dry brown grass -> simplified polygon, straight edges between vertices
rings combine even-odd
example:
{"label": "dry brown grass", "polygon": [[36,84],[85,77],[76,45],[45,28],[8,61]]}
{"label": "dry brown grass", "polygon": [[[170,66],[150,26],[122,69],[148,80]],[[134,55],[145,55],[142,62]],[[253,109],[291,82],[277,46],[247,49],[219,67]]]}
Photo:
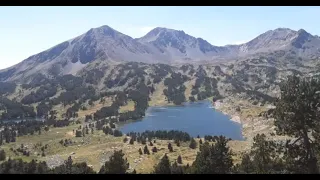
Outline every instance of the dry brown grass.
{"label": "dry brown grass", "polygon": [[59,105],[53,106],[52,110],[57,112],[57,119],[62,119],[63,114],[65,114],[68,108],[72,107],[72,105],[68,105],[64,106],[61,104],[57,104]]}
{"label": "dry brown grass", "polygon": [[130,111],[134,111],[135,107],[135,105],[134,101],[129,100],[127,103],[127,105],[123,106],[122,105],[119,109],[119,112],[122,113]]}
{"label": "dry brown grass", "polygon": [[[36,135],[19,137],[15,143],[6,144],[2,147],[11,158],[21,158],[26,161],[29,161],[33,159],[37,159],[43,161],[49,160],[57,155],[61,158],[65,160],[71,155],[75,163],[76,162],[85,162],[89,165],[92,165],[95,171],[99,171],[101,166],[115,150],[122,150],[125,154],[125,156],[130,164],[131,170],[135,168],[138,173],[149,173],[153,171],[155,165],[159,162],[163,155],[167,153],[171,162],[175,161],[180,154],[184,165],[188,164],[191,165],[195,159],[199,148],[194,150],[189,148],[189,142],[185,143],[181,143],[181,147],[177,147],[172,141],[164,140],[156,140],[153,146],[149,146],[149,143],[146,143],[151,154],[149,155],[139,155],[138,151],[140,147],[143,151],[145,145],[139,144],[136,142],[132,145],[123,142],[123,137],[114,137],[109,135],[105,135],[102,131],[94,131],[94,135],[90,133],[84,137],[75,137],[72,130],[78,128],[80,125],[69,125],[71,126],[60,128],[53,128],[48,132],[44,132],[40,135]],[[22,144],[27,145],[30,152],[30,157],[19,155],[18,156],[8,149],[12,148],[17,149]],[[231,141],[229,144],[232,149],[236,148],[238,149],[233,151],[238,154],[245,145],[241,142]],[[41,154],[40,147],[35,148],[34,144],[41,143],[43,146],[48,143],[48,149],[45,149],[46,157],[42,157],[36,154]],[[65,139],[71,139],[74,143],[66,148],[58,142]],[[175,152],[169,152],[168,147],[169,141],[172,145]],[[152,149],[154,146],[158,148],[158,153],[152,153]],[[235,159],[239,159],[236,154]],[[197,143],[200,139],[196,139]]]}
{"label": "dry brown grass", "polygon": [[105,102],[103,103],[100,102],[100,100],[93,102],[93,105],[92,106],[88,105],[88,101],[86,105],[87,110],[79,110],[78,115],[79,118],[83,118],[87,115],[89,115],[93,114],[97,111],[104,107],[106,107],[111,106],[112,102],[112,98],[110,97],[104,97]]}
{"label": "dry brown grass", "polygon": [[192,88],[195,83],[196,79],[194,78],[190,81],[188,81],[184,83],[185,87],[186,87],[185,94],[186,99],[188,102],[190,95],[191,97],[191,94]]}
{"label": "dry brown grass", "polygon": [[155,90],[151,97],[150,98],[151,100],[149,102],[149,106],[160,106],[169,105],[171,104],[167,102],[166,97],[163,93],[163,90],[167,87],[165,86],[163,81],[161,81],[161,82],[157,84],[154,86]]}
{"label": "dry brown grass", "polygon": [[[17,101],[21,101],[23,97],[27,96],[28,95],[32,92],[36,92],[40,87],[38,87],[31,89],[23,89],[21,85],[17,85],[17,86],[14,93],[11,94],[6,97],[11,100],[15,98]],[[21,94],[20,92],[21,90]]]}

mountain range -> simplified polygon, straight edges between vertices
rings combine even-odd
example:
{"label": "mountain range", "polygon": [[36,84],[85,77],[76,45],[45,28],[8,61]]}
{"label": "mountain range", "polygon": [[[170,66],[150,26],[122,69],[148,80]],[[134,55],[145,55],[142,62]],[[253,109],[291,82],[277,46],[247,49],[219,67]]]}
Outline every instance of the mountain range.
{"label": "mountain range", "polygon": [[134,61],[148,63],[181,64],[186,63],[198,63],[223,62],[252,57],[263,54],[272,54],[281,52],[283,56],[288,56],[301,59],[317,59],[320,55],[320,38],[301,29],[297,31],[286,28],[279,28],[274,30],[270,30],[260,35],[246,43],[238,45],[216,46],[211,44],[202,38],[197,38],[187,34],[183,31],[159,27],[152,30],[144,36],[140,38],[133,38],[105,25],[97,28],[93,28],[81,35],[72,39],[59,44],[47,50],[31,56],[20,63],[6,69],[0,70],[0,81],[12,81],[26,78],[39,73],[55,76],[56,75],[75,74],[92,62],[120,63]]}

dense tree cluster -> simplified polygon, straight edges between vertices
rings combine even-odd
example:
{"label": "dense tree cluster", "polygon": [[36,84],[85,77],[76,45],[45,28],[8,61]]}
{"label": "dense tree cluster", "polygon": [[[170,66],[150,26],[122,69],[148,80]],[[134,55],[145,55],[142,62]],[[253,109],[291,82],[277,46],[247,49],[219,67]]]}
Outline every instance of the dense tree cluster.
{"label": "dense tree cluster", "polygon": [[44,100],[55,95],[57,92],[57,87],[52,87],[48,85],[44,85],[46,86],[41,86],[36,92],[32,92],[28,95],[24,97],[21,101],[24,104],[30,104],[39,102]]}
{"label": "dense tree cluster", "polygon": [[86,163],[73,163],[73,162],[70,156],[65,162],[65,163],[59,166],[52,169],[49,168],[45,162],[38,162],[34,160],[30,162],[23,162],[22,159],[14,160],[10,159],[7,161],[3,162],[0,166],[0,174],[95,174],[95,173],[91,167],[88,167]]}
{"label": "dense tree cluster", "polygon": [[284,165],[284,159],[280,159],[280,154],[282,146],[279,143],[278,145],[273,141],[269,141],[267,140],[265,135],[263,134],[259,134],[255,137],[254,138],[254,142],[252,147],[250,153],[246,154],[243,155],[241,164],[235,167],[236,171],[240,173],[250,173],[265,174],[286,173],[286,168]]}
{"label": "dense tree cluster", "polygon": [[0,109],[4,109],[6,111],[2,112],[1,118],[2,120],[6,120],[22,118],[28,118],[28,117],[32,118],[36,116],[36,113],[35,113],[33,108],[28,106],[25,106],[20,103],[16,101],[9,100],[9,99],[4,97],[0,97]]}
{"label": "dense tree cluster", "polygon": [[[217,85],[218,81],[214,78],[212,78],[208,77],[206,72],[203,68],[202,66],[199,66],[195,75],[197,78],[192,90],[191,95],[196,96],[198,100],[203,100],[209,97],[213,96],[218,99],[222,98],[218,90],[217,89]],[[204,86],[204,91],[202,90],[200,90],[202,86],[203,88]],[[194,101],[193,97],[189,100]]]}
{"label": "dense tree cluster", "polygon": [[246,93],[254,99],[257,100],[262,103],[266,103],[267,102],[272,103],[276,101],[276,98],[270,96],[261,92],[253,90],[246,90]]}
{"label": "dense tree cluster", "polygon": [[85,83],[87,83],[97,85],[104,76],[104,72],[98,69],[93,69],[93,70],[86,72],[85,76],[83,76]]}
{"label": "dense tree cluster", "polygon": [[69,88],[71,89],[67,91],[60,94],[60,96],[51,100],[52,102],[52,104],[57,105],[61,103],[64,105],[75,103],[78,99],[80,103],[81,102],[84,102],[89,99],[93,101],[98,100],[99,100],[99,98],[96,94],[94,87],[90,86],[86,87],[81,87],[73,89],[72,90],[70,86]]}
{"label": "dense tree cluster", "polygon": [[124,154],[121,149],[120,151],[115,151],[113,155],[111,157],[110,155],[109,161],[105,162],[105,163],[101,168],[99,172],[99,174],[127,174],[128,168],[129,168],[129,164],[127,161],[127,159],[124,159]]}
{"label": "dense tree cluster", "polygon": [[204,143],[200,148],[200,152],[197,154],[196,159],[192,166],[193,166],[193,173],[198,174],[223,174],[230,173],[233,165],[232,156],[228,146],[227,145],[228,140],[224,137],[220,135],[215,144],[213,144],[210,146],[208,142]]}
{"label": "dense tree cluster", "polygon": [[134,101],[135,103],[134,111],[124,112],[126,113],[121,113],[119,117],[119,121],[125,121],[130,119],[132,120],[136,120],[142,118],[144,115],[145,117],[145,112],[148,107],[149,96],[151,89],[147,86],[145,85],[143,81],[142,81],[136,85],[136,90],[132,90],[128,92],[128,99],[130,99]]}
{"label": "dense tree cluster", "polygon": [[156,84],[158,83],[165,77],[170,73],[172,73],[172,70],[170,66],[162,64],[157,64],[159,65],[153,65],[154,71],[155,74],[153,74],[149,75],[153,78],[153,83]]}
{"label": "dense tree cluster", "polygon": [[305,173],[318,174],[319,172],[318,159],[320,152],[318,148],[319,140],[319,116],[318,109],[320,97],[319,92],[320,83],[319,79],[313,78],[302,79],[293,75],[281,85],[281,97],[278,101],[274,113],[275,123],[277,134],[290,136],[294,139],[283,142],[268,140],[265,135],[258,134],[254,139],[254,142],[250,153],[243,156],[241,164],[236,168],[239,173],[300,173],[298,174]]}
{"label": "dense tree cluster", "polygon": [[160,161],[154,168],[154,174],[184,174],[186,171],[186,167],[178,166],[177,162],[176,162],[171,165],[169,159],[169,158],[166,153]]}
{"label": "dense tree cluster", "polygon": [[27,84],[23,84],[22,87],[25,89],[35,88],[40,86],[42,85],[51,84],[51,86],[56,86],[57,84],[58,83],[54,80],[49,79],[44,75],[40,73],[36,74],[36,75],[32,77],[31,81]]}
{"label": "dense tree cluster", "polygon": [[[104,83],[109,89],[114,88],[112,87],[122,86],[128,83],[128,86],[131,87],[138,83],[139,79],[144,79],[144,75],[148,74],[143,70],[145,69],[142,65],[140,68],[138,63],[129,62],[131,63],[129,63],[123,64],[118,66],[119,69],[117,69],[117,74],[114,79],[113,77],[112,79],[112,74],[116,73],[114,72],[110,73],[110,74],[106,79]],[[124,72],[128,72],[127,74]],[[131,80],[131,81],[128,80],[132,79]]]}
{"label": "dense tree cluster", "polygon": [[0,144],[1,146],[4,142],[6,143],[15,142],[17,137],[23,136],[26,135],[32,135],[36,134],[41,135],[42,131],[43,130],[47,131],[49,130],[49,126],[58,127],[62,127],[70,125],[70,121],[66,119],[64,120],[57,120],[50,118],[45,121],[31,120],[26,120],[17,122],[11,121],[0,125],[3,129],[0,133]]}
{"label": "dense tree cluster", "polygon": [[1,131],[0,132],[0,144],[1,146],[4,142],[6,143],[15,142],[17,137],[25,135],[32,135],[36,133],[41,134],[41,128],[44,124],[44,122],[40,121],[23,121],[19,122],[12,122],[2,125],[3,130]]}
{"label": "dense tree cluster", "polygon": [[67,91],[71,91],[75,89],[83,86],[83,81],[81,77],[77,77],[70,74],[69,75],[65,75],[61,77],[58,78],[59,83],[63,89],[65,89]]}
{"label": "dense tree cluster", "polygon": [[168,102],[172,102],[177,105],[179,105],[186,101],[185,95],[184,93],[186,88],[184,85],[184,81],[185,83],[188,79],[189,78],[185,75],[180,74],[182,73],[173,73],[172,72],[171,77],[165,79],[164,83],[168,88],[163,91],[164,94],[167,98]]}
{"label": "dense tree cluster", "polygon": [[134,140],[146,138],[149,140],[156,139],[154,138],[165,140],[177,140],[185,142],[190,141],[191,138],[189,134],[181,131],[174,130],[168,131],[163,130],[160,130],[156,131],[147,131],[140,133],[132,132],[128,133],[128,137],[129,136]]}
{"label": "dense tree cluster", "polygon": [[301,171],[309,173],[319,173],[318,160],[315,152],[320,152],[316,149],[317,137],[319,137],[320,129],[319,117],[320,117],[319,111],[320,105],[319,106],[320,96],[320,81],[318,78],[302,79],[296,76],[292,76],[280,86],[281,92],[281,99],[277,102],[274,114],[277,133],[281,135],[287,135],[296,138],[296,141],[288,144],[289,149],[288,156],[294,161],[295,165]]}
{"label": "dense tree cluster", "polygon": [[40,102],[36,108],[37,110],[37,116],[40,117],[46,117],[52,108],[52,104],[49,102],[50,103],[46,103],[42,101],[41,104]]}
{"label": "dense tree cluster", "polygon": [[16,88],[16,84],[15,83],[5,82],[0,82],[0,97],[1,95],[10,94],[14,92]]}
{"label": "dense tree cluster", "polygon": [[103,119],[107,117],[116,116],[118,115],[118,112],[119,106],[115,104],[117,103],[113,103],[110,107],[104,107],[99,110],[98,111],[94,113],[94,119],[97,120]]}
{"label": "dense tree cluster", "polygon": [[[205,135],[204,138],[205,141],[214,142],[216,142],[219,137],[220,136],[217,136]],[[231,140],[231,138],[230,138],[227,140]]]}
{"label": "dense tree cluster", "polygon": [[193,69],[193,65],[189,64],[187,65],[182,65],[179,69],[183,71],[183,73],[186,73],[189,69]]}

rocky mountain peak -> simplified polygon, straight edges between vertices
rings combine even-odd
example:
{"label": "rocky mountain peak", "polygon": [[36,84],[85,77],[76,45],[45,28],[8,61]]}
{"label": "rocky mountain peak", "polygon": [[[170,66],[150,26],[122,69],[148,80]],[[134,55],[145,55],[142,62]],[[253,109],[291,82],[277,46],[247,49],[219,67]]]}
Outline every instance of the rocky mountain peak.
{"label": "rocky mountain peak", "polygon": [[74,74],[93,61],[120,62],[137,61],[151,63],[184,63],[212,61],[232,60],[242,57],[247,57],[261,53],[269,53],[281,50],[285,51],[300,57],[320,57],[320,37],[312,35],[302,29],[297,31],[286,28],[279,28],[265,32],[248,42],[240,45],[224,46],[214,46],[207,41],[201,38],[197,38],[188,34],[181,30],[177,30],[161,27],[154,28],[143,37],[135,39],[116,30],[106,25],[95,28],[92,28],[85,33],[77,37],[62,43],[47,50],[32,56],[18,64],[5,70],[0,71],[0,76],[5,77],[4,80],[11,79],[17,79],[30,76],[41,71],[45,74],[50,74],[50,72],[58,72],[53,74]]}
{"label": "rocky mountain peak", "polygon": [[140,38],[136,39],[139,41],[143,43],[147,43],[159,40],[160,39],[164,39],[162,38],[169,39],[183,39],[186,34],[184,31],[171,29],[162,27],[157,27],[153,29],[144,36]]}

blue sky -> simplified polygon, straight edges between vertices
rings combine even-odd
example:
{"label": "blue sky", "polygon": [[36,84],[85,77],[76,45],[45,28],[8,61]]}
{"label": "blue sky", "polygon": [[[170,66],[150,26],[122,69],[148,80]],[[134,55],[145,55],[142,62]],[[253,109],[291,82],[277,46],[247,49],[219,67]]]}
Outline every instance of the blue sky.
{"label": "blue sky", "polygon": [[320,25],[318,19],[320,16],[320,7],[243,7],[212,7],[208,6],[188,7],[179,6],[129,7],[118,7],[114,6],[104,7],[96,7],[92,6],[88,7],[52,7],[0,7],[0,69],[6,68],[19,62],[34,54],[38,53],[66,40],[70,39],[86,32],[91,28],[104,25],[108,25],[121,32],[135,38],[142,36],[155,27],[165,27],[184,31],[193,36],[202,38],[214,45],[236,44],[243,43],[252,39],[258,35],[268,30],[275,29],[279,27],[286,27],[295,30],[304,29],[310,33],[316,35],[320,35]]}

